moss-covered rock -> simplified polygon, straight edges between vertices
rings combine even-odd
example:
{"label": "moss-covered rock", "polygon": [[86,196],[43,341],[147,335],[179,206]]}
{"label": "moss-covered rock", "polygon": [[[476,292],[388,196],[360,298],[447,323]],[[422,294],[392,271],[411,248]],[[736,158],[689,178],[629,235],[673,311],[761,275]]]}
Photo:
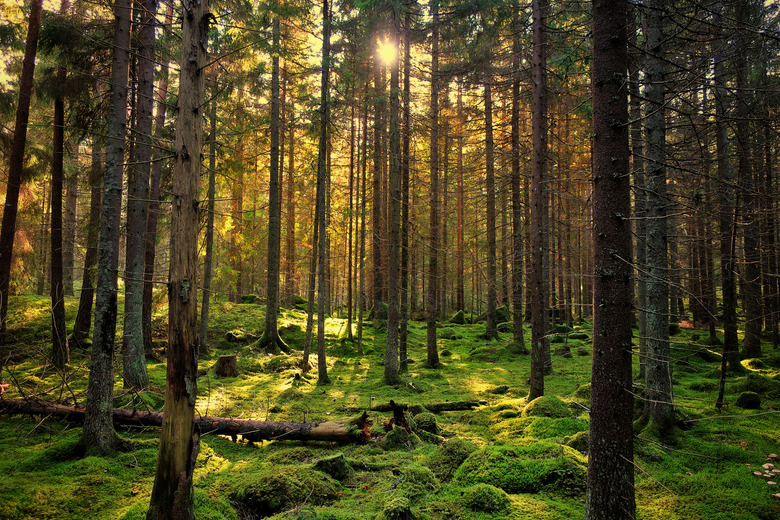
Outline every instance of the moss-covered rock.
{"label": "moss-covered rock", "polygon": [[433,434],[440,434],[440,429],[435,415],[429,412],[426,413],[421,413],[414,416],[414,430],[419,430]]}
{"label": "moss-covered rock", "polygon": [[438,339],[451,340],[459,339],[458,335],[451,329],[447,328],[437,330],[437,335]]}
{"label": "moss-covered rock", "polygon": [[317,461],[314,465],[314,469],[327,474],[337,480],[342,480],[348,477],[353,473],[353,469],[344,457],[343,453],[340,453],[334,456],[324,458]]}
{"label": "moss-covered rock", "polygon": [[463,310],[459,310],[454,314],[452,316],[448,321],[451,323],[455,324],[462,325],[466,324],[466,319],[465,314]]}
{"label": "moss-covered rock", "polygon": [[501,395],[506,394],[509,390],[509,386],[507,385],[499,385],[488,390],[488,393],[497,395]]}
{"label": "moss-covered rock", "polygon": [[408,433],[403,427],[397,427],[386,434],[386,435],[380,442],[380,446],[387,451],[411,451],[423,444],[420,438],[414,433]]}
{"label": "moss-covered rock", "polygon": [[767,365],[761,359],[755,358],[749,358],[751,359],[746,359],[742,361],[742,365],[751,370],[757,370],[766,369]]}
{"label": "moss-covered rock", "polygon": [[775,380],[756,373],[751,372],[744,376],[737,378],[732,385],[733,392],[754,392],[770,398],[775,398],[780,396],[780,381]]}
{"label": "moss-covered rock", "polygon": [[502,322],[497,325],[496,327],[498,332],[505,333],[512,333],[514,329],[514,326],[512,322],[505,321],[507,322]]}
{"label": "moss-covered rock", "polygon": [[295,369],[299,368],[301,361],[299,357],[286,355],[287,354],[278,354],[271,357],[266,361],[262,363],[262,370],[266,373],[278,373],[287,370]]}
{"label": "moss-covered rock", "polygon": [[510,313],[506,305],[502,305],[496,309],[496,323],[500,323],[509,322],[512,318]]}
{"label": "moss-covered rock", "polygon": [[276,466],[268,473],[239,486],[233,493],[231,498],[247,511],[260,518],[270,516],[293,507],[304,502],[311,505],[319,505],[326,504],[337,498],[339,488],[339,484],[330,477],[306,466]]}
{"label": "moss-covered rock", "polygon": [[233,343],[237,343],[248,344],[253,342],[259,339],[259,336],[255,334],[242,329],[233,329],[225,333],[225,338],[228,342]]}
{"label": "moss-covered rock", "polygon": [[415,520],[416,518],[411,509],[411,502],[405,497],[401,496],[393,499],[388,502],[380,513],[376,518],[378,520]]}
{"label": "moss-covered rock", "polygon": [[571,339],[578,340],[590,340],[590,336],[586,333],[582,332],[574,332],[569,334],[569,338]]}
{"label": "moss-covered rock", "polygon": [[512,354],[517,355],[528,355],[529,352],[526,346],[516,342],[512,342],[507,346],[507,350]]}
{"label": "moss-covered rock", "polygon": [[508,509],[511,503],[506,492],[492,485],[483,483],[479,483],[465,490],[463,497],[464,503],[470,510],[488,513],[497,513],[502,512]]}
{"label": "moss-covered rock", "polygon": [[735,403],[736,406],[745,409],[760,409],[761,405],[761,398],[759,394],[755,392],[746,391],[741,393],[738,397]]}
{"label": "moss-covered rock", "polygon": [[416,464],[411,464],[402,470],[402,479],[397,488],[402,495],[413,501],[429,494],[435,493],[439,491],[441,485],[439,480],[430,468]]}
{"label": "moss-covered rock", "polygon": [[521,437],[525,437],[537,439],[556,439],[560,441],[577,433],[588,429],[587,422],[569,417],[562,418],[540,417],[522,417],[507,420],[491,426],[490,429],[497,439],[509,441]]}
{"label": "moss-covered rock", "polygon": [[299,295],[295,295],[292,299],[292,304],[293,308],[304,311],[308,311],[308,301]]}
{"label": "moss-covered rock", "polygon": [[718,387],[718,383],[713,381],[696,381],[688,385],[689,389],[699,392],[710,392],[716,390]]}
{"label": "moss-covered rock", "polygon": [[587,469],[585,457],[574,449],[549,441],[542,441],[522,446],[488,446],[471,454],[455,473],[454,477],[464,484],[486,483],[502,489],[508,493],[535,493],[545,490],[554,491],[568,495],[578,495],[585,491]]}
{"label": "moss-covered rock", "polygon": [[587,453],[589,446],[589,432],[586,430],[577,433],[567,440],[565,444],[581,453]]}
{"label": "moss-covered rock", "polygon": [[530,417],[534,416],[543,417],[551,417],[555,418],[570,417],[571,413],[567,404],[559,398],[552,396],[541,396],[528,403],[523,410],[522,417]]}
{"label": "moss-covered rock", "polygon": [[439,446],[436,452],[429,456],[425,463],[433,472],[439,480],[445,482],[451,480],[459,466],[478,448],[471,442],[455,437],[450,439],[445,443]]}

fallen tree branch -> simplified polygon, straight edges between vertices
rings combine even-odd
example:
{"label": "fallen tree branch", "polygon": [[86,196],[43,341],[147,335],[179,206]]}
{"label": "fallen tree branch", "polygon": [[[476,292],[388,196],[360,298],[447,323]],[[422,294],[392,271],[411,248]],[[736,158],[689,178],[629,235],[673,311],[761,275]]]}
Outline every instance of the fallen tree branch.
{"label": "fallen tree branch", "polygon": [[[429,411],[433,413],[438,413],[444,411],[463,411],[470,410],[479,406],[487,405],[487,401],[483,400],[469,400],[467,401],[456,401],[421,405]],[[369,407],[371,411],[380,412],[390,412],[394,410],[391,404],[387,403]],[[361,408],[349,407],[345,407],[340,409],[349,413],[357,413],[364,409]],[[408,409],[410,405],[404,404],[397,404],[400,408],[404,410]]]}
{"label": "fallen tree branch", "polygon": [[[357,426],[354,419],[348,420],[317,422],[294,422],[245,420],[229,418],[201,416],[194,418],[202,433],[225,435],[233,437],[240,435],[245,439],[253,442],[265,440],[289,440],[322,441],[345,443],[360,442],[367,440],[366,432]],[[11,415],[15,414],[38,415],[55,415],[74,422],[84,421],[85,408],[33,400],[0,399],[0,413]],[[131,426],[158,427],[162,425],[163,413],[115,408],[113,412],[113,419],[115,424]]]}

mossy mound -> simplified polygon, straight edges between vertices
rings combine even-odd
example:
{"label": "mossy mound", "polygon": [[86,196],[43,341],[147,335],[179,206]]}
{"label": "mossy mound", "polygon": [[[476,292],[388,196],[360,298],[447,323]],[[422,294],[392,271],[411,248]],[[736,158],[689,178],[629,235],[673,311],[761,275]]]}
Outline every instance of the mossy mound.
{"label": "mossy mound", "polygon": [[259,336],[255,334],[242,329],[233,329],[225,333],[225,338],[228,342],[233,343],[249,344],[259,339]]}
{"label": "mossy mound", "polygon": [[507,346],[507,350],[512,354],[517,355],[529,355],[529,350],[525,346],[521,344],[516,342],[512,342]]}
{"label": "mossy mound", "polygon": [[377,308],[372,307],[369,312],[368,317],[368,321],[381,320],[387,320],[388,316],[388,307],[386,303],[380,302]]}
{"label": "mossy mound", "polygon": [[438,434],[441,432],[435,415],[429,412],[424,412],[414,416],[414,429],[433,434]]}
{"label": "mossy mound", "polygon": [[747,368],[751,370],[759,370],[766,369],[767,367],[763,360],[756,358],[752,358],[748,359],[742,360],[742,365]]}
{"label": "mossy mound", "polygon": [[302,344],[305,337],[305,332],[301,326],[297,324],[291,323],[278,328],[278,334],[286,344]]}
{"label": "mossy mound", "polygon": [[457,437],[454,437],[438,447],[436,451],[424,462],[433,472],[439,480],[445,482],[451,480],[459,466],[478,448],[471,442]]}
{"label": "mossy mound", "polygon": [[462,339],[462,336],[457,335],[452,329],[444,328],[446,329],[441,329],[437,331],[437,335],[438,339],[451,340]]}
{"label": "mossy mound", "polygon": [[522,417],[504,421],[490,427],[491,432],[495,435],[496,439],[508,441],[522,437],[528,437],[536,439],[556,439],[561,440],[582,431],[587,431],[588,427],[587,422],[568,417],[564,418],[538,417]]}
{"label": "mossy mound", "polygon": [[505,333],[512,333],[514,329],[514,326],[512,322],[501,322],[496,327],[498,332]]}
{"label": "mossy mound", "polygon": [[327,474],[337,480],[342,480],[348,477],[353,473],[353,469],[344,457],[343,453],[340,453],[334,456],[324,458],[317,461],[314,465],[314,469]]}
{"label": "mossy mound", "polygon": [[699,358],[704,361],[711,363],[720,362],[722,358],[721,354],[707,348],[699,348],[696,353]]}
{"label": "mossy mound", "polygon": [[488,390],[487,392],[491,394],[497,395],[501,395],[506,394],[509,390],[509,386],[507,385],[499,385]]}
{"label": "mossy mound", "polygon": [[330,477],[310,468],[302,466],[275,466],[272,471],[249,482],[235,490],[231,497],[242,509],[260,518],[270,516],[293,507],[304,502],[311,505],[321,505],[329,503],[337,498],[340,485]]}
{"label": "mossy mound", "polygon": [[755,392],[746,391],[741,393],[738,397],[735,403],[736,406],[743,409],[761,409],[761,398],[759,394]]}
{"label": "mossy mound", "polygon": [[582,341],[590,340],[590,336],[586,333],[582,332],[574,332],[569,334],[568,338],[575,340],[584,340]]}
{"label": "mossy mound", "polygon": [[718,387],[718,383],[711,381],[697,381],[688,385],[688,388],[694,391],[701,392],[710,392],[716,390]]}
{"label": "mossy mound", "polygon": [[454,477],[464,484],[485,483],[500,488],[509,493],[536,493],[542,491],[554,491],[567,495],[578,495],[585,491],[587,475],[586,459],[574,449],[549,441],[541,441],[525,446],[488,446],[471,454],[455,473]]}
{"label": "mossy mound", "polygon": [[584,430],[575,434],[567,440],[565,444],[581,453],[586,453],[589,449],[589,430]]}
{"label": "mossy mound", "polygon": [[397,488],[402,495],[413,501],[429,494],[438,492],[441,486],[440,482],[431,469],[427,467],[415,464],[411,464],[402,470],[402,479]]}
{"label": "mossy mound", "polygon": [[502,305],[496,309],[496,323],[500,323],[509,322],[512,318],[510,313],[506,305]]}
{"label": "mossy mound", "polygon": [[287,354],[277,354],[262,363],[262,370],[266,373],[277,373],[293,369],[298,369],[301,362],[299,357],[286,355]]}
{"label": "mossy mound", "polygon": [[423,443],[419,437],[414,433],[408,433],[403,427],[396,427],[388,433],[380,442],[380,446],[387,451],[410,451],[422,445]]}
{"label": "mossy mound", "polygon": [[735,379],[731,386],[733,393],[750,392],[755,392],[769,398],[775,398],[780,396],[780,382],[764,376],[754,373],[749,373],[745,376]]}
{"label": "mossy mound", "polygon": [[304,311],[308,311],[308,301],[299,295],[294,295],[291,302],[293,308]]}
{"label": "mossy mound", "polygon": [[523,410],[522,417],[550,417],[554,418],[571,417],[571,412],[567,404],[559,398],[552,396],[541,396],[528,403]]}
{"label": "mossy mound", "polygon": [[448,320],[450,324],[451,323],[460,325],[464,325],[467,323],[464,311],[460,310],[453,314],[452,317]]}
{"label": "mossy mound", "polygon": [[591,383],[586,383],[579,386],[572,395],[572,399],[586,406],[586,407],[590,407],[591,393]]}
{"label": "mossy mound", "polygon": [[488,513],[497,513],[505,511],[510,507],[511,502],[506,492],[490,484],[479,483],[467,489],[463,494],[463,502],[470,510]]}
{"label": "mossy mound", "polygon": [[378,520],[415,520],[416,518],[411,509],[411,504],[406,497],[397,497],[386,504],[381,513],[375,518]]}

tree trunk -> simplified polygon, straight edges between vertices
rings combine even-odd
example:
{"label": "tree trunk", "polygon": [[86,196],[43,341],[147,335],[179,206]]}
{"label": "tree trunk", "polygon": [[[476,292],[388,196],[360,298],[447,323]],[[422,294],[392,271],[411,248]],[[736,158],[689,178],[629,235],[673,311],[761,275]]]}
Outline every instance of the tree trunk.
{"label": "tree trunk", "polygon": [[196,282],[197,268],[199,177],[201,167],[202,127],[206,53],[210,17],[208,0],[197,2],[185,1],[182,37],[181,69],[175,145],[176,156],[173,172],[169,297],[169,323],[165,405],[155,478],[147,519],[152,520],[194,518],[192,479],[199,448],[199,430],[193,422],[197,387],[197,360],[198,346]]}
{"label": "tree trunk", "polygon": [[19,194],[22,181],[22,174],[27,131],[39,32],[41,20],[42,0],[31,0],[30,14],[19,88],[19,98],[17,106],[13,141],[9,158],[8,174],[2,224],[0,228],[0,346],[6,343],[6,321],[10,291],[10,280],[13,248],[15,236]]}
{"label": "tree trunk", "polygon": [[547,231],[548,209],[546,183],[547,127],[546,31],[547,0],[533,0],[533,93],[532,150],[531,255],[531,268],[529,282],[531,294],[532,333],[531,370],[529,400],[544,395],[544,376],[547,369],[545,361],[546,352],[549,348],[547,335],[549,309],[547,279],[545,268],[547,264]]}
{"label": "tree trunk", "polygon": [[[64,181],[65,185],[65,198],[63,218],[63,281],[64,293],[69,296],[74,296],[74,284],[75,254],[77,235],[76,231],[77,223],[78,182],[79,178],[76,172],[72,171],[69,175],[65,175]],[[76,150],[81,144],[76,142]]]}
{"label": "tree trunk", "polygon": [[431,114],[430,133],[430,220],[428,290],[426,303],[427,325],[427,355],[426,366],[436,369],[440,365],[437,345],[436,324],[438,304],[438,276],[439,240],[439,187],[438,132],[439,128],[438,117],[439,108],[438,104],[439,88],[439,0],[434,0],[431,7],[432,11],[431,84],[430,107]]}
{"label": "tree trunk", "polygon": [[457,172],[457,245],[456,306],[458,310],[465,310],[465,270],[464,266],[465,254],[464,236],[465,216],[465,198],[463,157],[464,135],[464,123],[462,93],[462,81],[458,81],[457,102],[458,135]]}
{"label": "tree trunk", "polygon": [[409,250],[410,216],[409,212],[410,170],[411,112],[410,78],[411,66],[411,11],[407,9],[404,20],[404,77],[403,134],[401,168],[402,211],[401,222],[401,229],[400,306],[400,316],[401,326],[399,336],[400,371],[404,373],[408,372],[408,333],[409,307]]}
{"label": "tree trunk", "polygon": [[295,182],[295,124],[294,99],[291,95],[288,120],[289,124],[288,165],[286,203],[285,270],[285,291],[287,306],[292,307],[293,297],[297,294],[296,269],[295,229],[296,225]]}
{"label": "tree trunk", "polygon": [[593,58],[591,74],[593,97],[593,208],[595,265],[594,270],[594,323],[588,480],[585,519],[590,520],[633,520],[636,515],[634,484],[632,412],[633,408],[631,369],[632,364],[631,329],[632,296],[630,204],[627,90],[627,2],[616,0],[594,0],[593,5]]}
{"label": "tree trunk", "polygon": [[[511,175],[512,197],[512,298],[513,320],[513,340],[525,351],[525,341],[523,331],[523,235],[522,218],[523,214],[522,203],[522,174],[520,166],[520,66],[521,62],[520,27],[520,12],[519,1],[515,1],[513,5],[513,16],[512,20],[513,34],[511,123]],[[463,184],[461,179],[458,184]]]}
{"label": "tree trunk", "polygon": [[381,99],[383,95],[380,59],[377,52],[374,59],[374,137],[373,160],[373,187],[371,245],[373,264],[372,291],[372,299],[374,320],[387,319],[382,310],[383,305],[382,248],[381,240],[382,234],[382,157],[381,153],[382,115],[383,104]]}
{"label": "tree trunk", "polygon": [[497,327],[496,308],[497,293],[496,284],[497,271],[496,266],[496,221],[495,178],[492,101],[492,74],[487,70],[483,82],[483,91],[485,118],[485,146],[486,176],[485,180],[486,200],[487,274],[487,305],[485,339],[498,339]]}
{"label": "tree trunk", "polygon": [[127,0],[115,0],[114,8],[115,22],[111,83],[111,100],[106,142],[106,154],[101,216],[95,307],[95,318],[83,436],[84,445],[105,453],[114,449],[118,442],[111,419],[114,381],[113,361],[117,314],[117,278],[121,221],[122,175],[126,136],[130,35],[131,19],[130,14],[131,2]]}
{"label": "tree trunk", "polygon": [[212,86],[209,120],[210,129],[209,134],[209,166],[208,181],[206,229],[206,241],[203,280],[203,289],[198,346],[199,353],[203,355],[208,352],[208,328],[210,307],[213,266],[213,253],[216,183],[216,139],[217,105],[218,83],[214,82]]}
{"label": "tree trunk", "polygon": [[143,281],[145,262],[146,227],[149,192],[154,96],[155,40],[157,0],[141,0],[140,27],[138,31],[137,66],[138,85],[136,111],[134,162],[128,169],[128,192],[125,269],[125,306],[123,336],[123,384],[130,388],[145,388],[149,383],[144,348],[142,315],[143,305]]}

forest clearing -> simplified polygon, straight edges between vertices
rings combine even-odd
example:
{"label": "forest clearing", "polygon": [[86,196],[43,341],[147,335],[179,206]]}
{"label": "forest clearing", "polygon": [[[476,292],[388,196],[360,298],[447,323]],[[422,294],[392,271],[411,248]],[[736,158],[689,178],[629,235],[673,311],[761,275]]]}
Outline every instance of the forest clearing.
{"label": "forest clearing", "polygon": [[[316,385],[316,376],[300,374],[305,312],[282,309],[279,327],[293,354],[270,355],[257,349],[264,306],[218,302],[209,336],[216,349],[200,359],[196,414],[277,421],[323,421],[355,418],[365,410],[373,421],[372,440],[365,443],[333,443],[278,440],[253,443],[203,433],[194,479],[196,519],[298,518],[303,519],[371,519],[375,518],[564,520],[583,517],[584,509],[591,351],[589,322],[551,337],[554,369],[547,379],[547,396],[528,407],[529,356],[516,353],[508,333],[495,342],[478,339],[485,324],[439,324],[442,369],[425,369],[425,323],[410,322],[410,370],[396,387],[383,384],[384,333],[366,322],[365,352],[358,356],[355,343],[345,340],[345,320],[327,319],[327,353],[332,385]],[[680,430],[666,441],[641,433],[634,438],[638,519],[771,520],[780,516],[780,504],[772,468],[761,467],[769,462],[780,469],[776,455],[780,449],[780,352],[769,349],[762,360],[745,360],[746,372],[728,380],[727,405],[719,415],[715,409],[720,356],[701,342],[707,331],[681,328],[673,337],[675,399]],[[86,456],[79,446],[80,426],[49,417],[0,417],[0,519],[141,519],[148,509],[159,437],[157,429],[121,428],[126,447],[108,456]],[[45,298],[27,297],[11,299],[15,361],[6,362],[2,379],[9,384],[3,397],[85,402],[87,355],[76,350],[69,372],[60,374],[45,362],[50,319]],[[161,410],[166,366],[159,358],[149,360],[150,388],[127,393],[117,381],[114,406],[142,410]],[[406,407],[414,435],[396,429],[388,435],[382,425],[393,413],[372,410],[392,400]],[[425,412],[425,404],[480,399],[488,403],[468,411]],[[239,376],[217,378],[212,368],[219,355],[237,354]],[[759,409],[744,409],[736,404],[740,394],[751,390],[762,396]],[[77,302],[69,298],[66,308],[72,318]],[[166,341],[155,343],[158,357]],[[156,315],[155,328],[166,318]]]}

